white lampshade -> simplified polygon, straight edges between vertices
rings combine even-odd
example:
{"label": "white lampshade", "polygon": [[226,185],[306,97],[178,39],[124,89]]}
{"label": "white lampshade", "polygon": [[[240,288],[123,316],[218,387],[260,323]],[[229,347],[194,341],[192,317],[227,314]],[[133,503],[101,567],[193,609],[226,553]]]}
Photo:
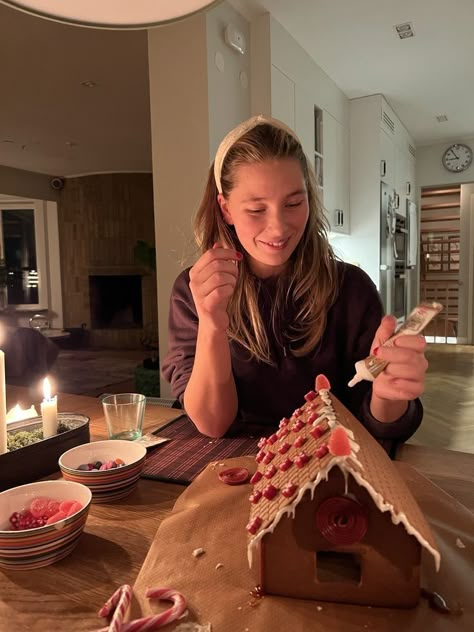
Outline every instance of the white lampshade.
{"label": "white lampshade", "polygon": [[219,2],[221,0],[0,0],[0,2],[11,7],[39,17],[74,25],[95,28],[118,29],[143,29],[178,20]]}

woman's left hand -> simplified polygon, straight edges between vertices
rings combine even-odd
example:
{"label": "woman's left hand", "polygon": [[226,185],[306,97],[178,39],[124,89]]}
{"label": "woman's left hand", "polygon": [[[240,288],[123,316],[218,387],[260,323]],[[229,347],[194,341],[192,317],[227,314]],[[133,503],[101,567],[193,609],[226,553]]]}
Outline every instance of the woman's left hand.
{"label": "woman's left hand", "polygon": [[393,347],[385,347],[381,346],[394,334],[396,326],[396,319],[392,316],[385,316],[376,332],[370,353],[389,363],[374,381],[372,393],[377,398],[384,400],[406,401],[415,399],[421,395],[424,390],[425,376],[428,365],[424,352],[426,345],[424,337],[420,335],[403,335],[396,339]]}

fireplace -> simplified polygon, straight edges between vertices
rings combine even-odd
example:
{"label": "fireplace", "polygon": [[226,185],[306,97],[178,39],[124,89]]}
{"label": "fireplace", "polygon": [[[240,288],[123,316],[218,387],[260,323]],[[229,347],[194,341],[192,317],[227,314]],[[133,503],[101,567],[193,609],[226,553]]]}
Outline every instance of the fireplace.
{"label": "fireplace", "polygon": [[137,329],[143,327],[142,284],[142,276],[135,274],[126,275],[89,275],[89,286],[91,317],[91,323],[92,329]]}

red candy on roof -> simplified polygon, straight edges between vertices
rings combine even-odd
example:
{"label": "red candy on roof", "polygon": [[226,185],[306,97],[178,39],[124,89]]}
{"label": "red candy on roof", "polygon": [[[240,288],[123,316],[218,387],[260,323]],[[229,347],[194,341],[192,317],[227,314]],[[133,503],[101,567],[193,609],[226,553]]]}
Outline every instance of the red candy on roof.
{"label": "red candy on roof", "polygon": [[315,384],[315,388],[317,392],[318,392],[322,390],[330,390],[331,386],[329,381],[325,375],[324,374],[320,374],[316,377]]}
{"label": "red candy on roof", "polygon": [[338,426],[333,429],[329,438],[328,446],[329,450],[333,456],[347,456],[351,454],[351,447],[348,435],[345,429],[341,426]]}

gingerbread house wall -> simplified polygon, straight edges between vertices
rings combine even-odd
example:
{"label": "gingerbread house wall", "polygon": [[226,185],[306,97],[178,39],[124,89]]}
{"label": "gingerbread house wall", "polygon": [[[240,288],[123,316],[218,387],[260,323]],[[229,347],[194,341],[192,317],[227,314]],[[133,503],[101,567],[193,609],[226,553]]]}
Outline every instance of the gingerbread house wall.
{"label": "gingerbread house wall", "polygon": [[[320,504],[327,498],[345,495],[345,480],[339,468],[335,467],[331,472],[328,480],[317,487],[313,501],[308,492],[296,508],[295,519],[287,516],[282,518],[273,532],[264,536],[260,546],[260,583],[265,593],[300,598],[349,603],[395,607],[411,607],[417,604],[420,590],[419,581],[421,548],[417,540],[408,534],[402,525],[394,525],[388,512],[380,512],[365,489],[359,486],[349,474],[348,493],[366,507],[368,512],[368,530],[360,542],[352,545],[336,546],[330,544],[316,527],[316,512]],[[360,561],[360,582],[319,581],[317,574],[317,552],[351,553]]]}

